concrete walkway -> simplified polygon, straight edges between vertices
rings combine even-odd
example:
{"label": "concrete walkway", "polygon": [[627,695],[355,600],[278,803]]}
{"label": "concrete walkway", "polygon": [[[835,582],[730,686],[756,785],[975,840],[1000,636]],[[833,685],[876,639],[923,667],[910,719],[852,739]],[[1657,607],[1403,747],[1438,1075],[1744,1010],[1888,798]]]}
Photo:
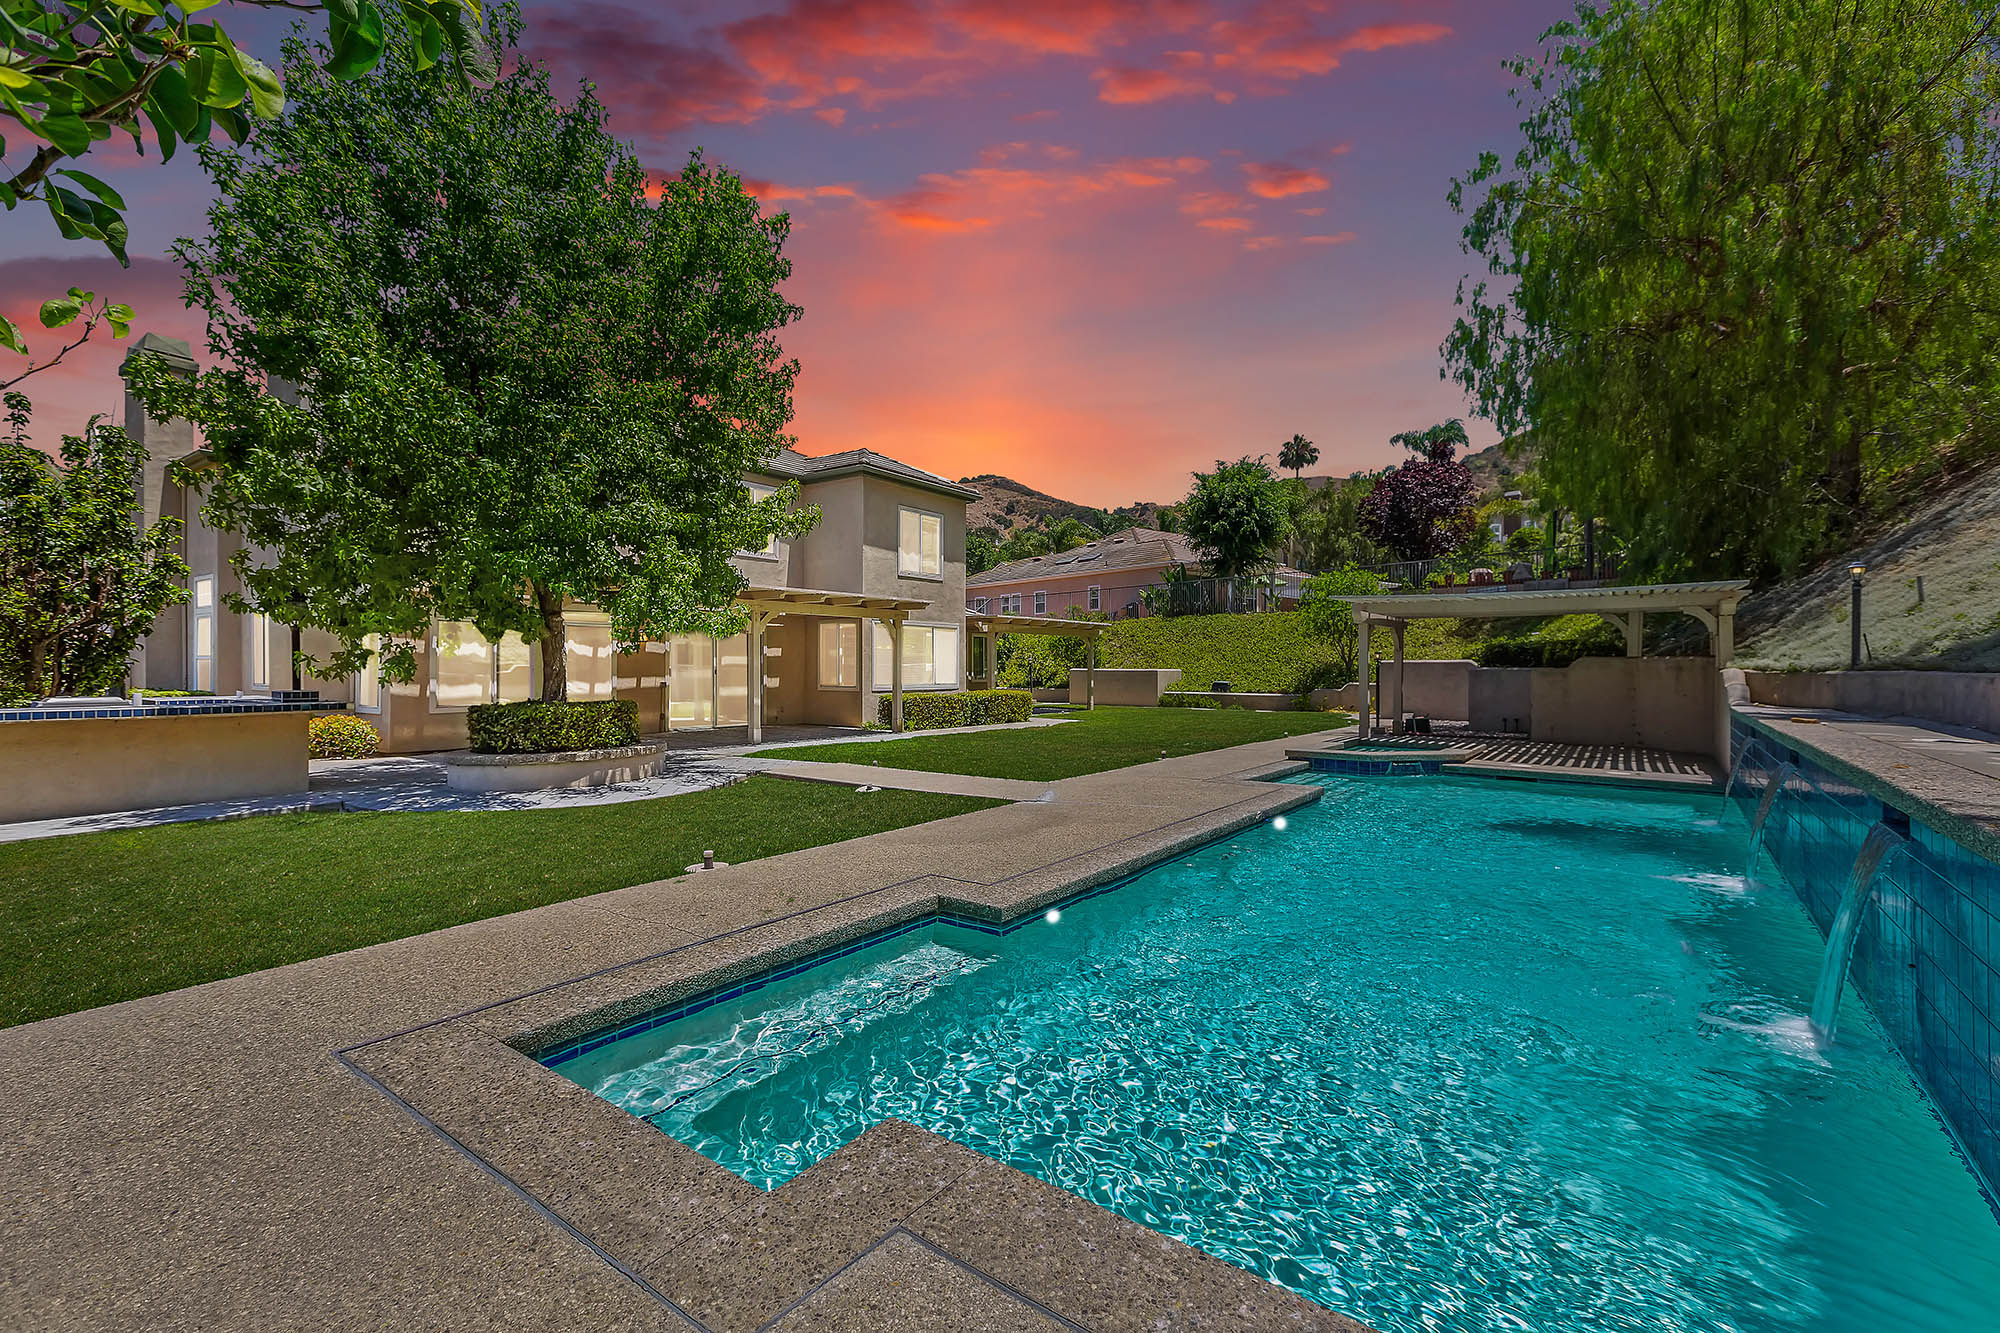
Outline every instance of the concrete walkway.
{"label": "concrete walkway", "polygon": [[[597,1099],[537,1101],[560,1077],[483,1033],[503,1013],[620,1003],[636,986],[681,985],[953,903],[1010,914],[1315,799],[1318,788],[1242,780],[1283,757],[1282,739],[1063,781],[1053,802],[1022,802],[716,871],[584,898],[0,1032],[0,1328],[11,1330],[753,1330],[770,1323],[837,1332],[888,1329],[1356,1329],[1351,1321],[933,1135],[889,1121],[780,1189],[765,1194]],[[499,1094],[500,1082],[525,1076],[535,1085],[529,1101]],[[589,856],[588,846],[548,847],[551,859]]]}

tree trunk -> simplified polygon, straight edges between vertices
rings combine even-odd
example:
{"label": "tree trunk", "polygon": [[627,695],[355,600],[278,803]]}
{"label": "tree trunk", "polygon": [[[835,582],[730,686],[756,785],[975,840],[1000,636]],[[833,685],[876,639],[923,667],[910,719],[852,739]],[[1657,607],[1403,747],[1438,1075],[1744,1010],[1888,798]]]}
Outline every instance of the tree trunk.
{"label": "tree trunk", "polygon": [[544,628],[541,644],[541,678],[539,696],[542,701],[561,701],[567,696],[566,651],[566,631],[561,594],[535,582],[531,587],[536,606],[543,620]]}

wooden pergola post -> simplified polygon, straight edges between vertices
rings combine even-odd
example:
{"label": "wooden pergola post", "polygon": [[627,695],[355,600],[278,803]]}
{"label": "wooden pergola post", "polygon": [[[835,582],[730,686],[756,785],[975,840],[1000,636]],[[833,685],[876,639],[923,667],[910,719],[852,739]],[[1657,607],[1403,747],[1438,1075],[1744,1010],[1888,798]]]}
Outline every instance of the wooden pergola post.
{"label": "wooden pergola post", "polygon": [[891,720],[893,733],[901,733],[904,729],[903,704],[902,632],[904,622],[899,618],[886,620],[890,630],[892,663]]}
{"label": "wooden pergola post", "polygon": [[1357,636],[1360,698],[1358,716],[1359,736],[1365,739],[1372,735],[1371,720],[1370,661],[1371,653],[1372,623],[1368,613],[1357,608],[1354,613]]}
{"label": "wooden pergola post", "polygon": [[1087,653],[1086,666],[1086,687],[1087,711],[1094,711],[1095,704],[1094,677],[1097,656],[1096,649],[1097,636],[1086,636]]}

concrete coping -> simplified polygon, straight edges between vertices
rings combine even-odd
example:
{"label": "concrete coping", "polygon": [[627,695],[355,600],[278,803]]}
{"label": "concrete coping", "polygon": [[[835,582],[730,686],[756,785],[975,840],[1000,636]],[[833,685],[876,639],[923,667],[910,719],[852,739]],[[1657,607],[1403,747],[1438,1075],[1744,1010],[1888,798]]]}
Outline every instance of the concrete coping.
{"label": "concrete coping", "polygon": [[515,767],[596,762],[658,755],[670,748],[663,742],[643,742],[636,745],[588,750],[492,754],[464,751],[429,756],[435,761],[448,766]]}

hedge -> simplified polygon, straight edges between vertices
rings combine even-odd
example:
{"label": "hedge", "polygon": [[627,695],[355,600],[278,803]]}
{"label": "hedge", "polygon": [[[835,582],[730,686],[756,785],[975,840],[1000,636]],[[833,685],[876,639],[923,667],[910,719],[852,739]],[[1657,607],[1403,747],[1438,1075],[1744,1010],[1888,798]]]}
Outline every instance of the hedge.
{"label": "hedge", "polygon": [[379,748],[380,736],[377,730],[364,720],[350,713],[333,713],[309,718],[308,757],[316,759],[363,759],[373,757]]}
{"label": "hedge", "polygon": [[[1099,644],[1099,666],[1110,668],[1180,668],[1184,687],[1205,690],[1212,681],[1229,680],[1238,691],[1297,693],[1348,682],[1331,680],[1335,653],[1331,645],[1308,637],[1299,612],[1150,617],[1109,624]],[[1415,660],[1468,658],[1473,646],[1456,620],[1412,621],[1406,633],[1406,657]],[[1379,656],[1388,652],[1392,642],[1387,630],[1377,630],[1374,650]]]}
{"label": "hedge", "polygon": [[1474,660],[1485,667],[1567,667],[1580,658],[1590,656],[1621,656],[1626,652],[1622,634],[1597,617],[1573,616],[1551,622],[1537,633],[1496,637],[1478,646]]}
{"label": "hedge", "polygon": [[1224,706],[1222,701],[1209,694],[1182,692],[1163,692],[1158,699],[1159,706],[1171,708],[1220,709]]}
{"label": "hedge", "polygon": [[[1033,697],[1027,691],[999,689],[940,693],[928,692],[904,695],[903,715],[905,730],[917,730],[1026,721],[1032,715]],[[878,720],[886,726],[892,722],[892,696],[885,694],[878,698]]]}
{"label": "hedge", "polygon": [[539,753],[607,749],[637,744],[640,740],[636,703],[630,700],[536,701],[471,706],[467,713],[470,748],[477,753]]}

